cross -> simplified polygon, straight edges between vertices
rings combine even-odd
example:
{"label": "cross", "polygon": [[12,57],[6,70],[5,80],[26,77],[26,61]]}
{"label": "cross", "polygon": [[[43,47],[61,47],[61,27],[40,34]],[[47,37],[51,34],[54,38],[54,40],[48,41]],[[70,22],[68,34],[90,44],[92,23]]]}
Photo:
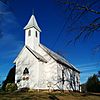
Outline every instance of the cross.
{"label": "cross", "polygon": [[34,8],[32,11],[32,15],[34,15]]}

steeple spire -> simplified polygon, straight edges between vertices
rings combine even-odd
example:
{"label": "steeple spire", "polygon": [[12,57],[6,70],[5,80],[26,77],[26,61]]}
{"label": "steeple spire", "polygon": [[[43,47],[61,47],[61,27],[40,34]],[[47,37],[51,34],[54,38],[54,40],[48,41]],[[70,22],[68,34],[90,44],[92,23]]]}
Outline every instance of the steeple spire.
{"label": "steeple spire", "polygon": [[32,15],[29,21],[25,27],[24,28],[24,29],[28,29],[33,27],[40,32],[41,32],[41,30],[38,25],[35,17],[33,14],[33,10],[32,13]]}
{"label": "steeple spire", "polygon": [[[41,30],[38,25],[38,24],[34,15],[33,14],[25,27],[24,26],[25,32],[25,45],[30,47],[31,49],[36,50],[37,50],[38,46],[40,43],[40,34]],[[32,11],[32,13],[33,13],[33,12]]]}

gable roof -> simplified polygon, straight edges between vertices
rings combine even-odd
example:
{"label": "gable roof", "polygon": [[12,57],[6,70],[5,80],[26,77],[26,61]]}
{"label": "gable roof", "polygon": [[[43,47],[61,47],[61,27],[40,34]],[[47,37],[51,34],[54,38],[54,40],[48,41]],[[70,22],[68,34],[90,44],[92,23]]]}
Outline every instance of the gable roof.
{"label": "gable roof", "polygon": [[47,60],[42,56],[38,53],[30,48],[31,47],[25,46],[23,48],[17,57],[14,61],[13,63],[16,63],[17,60],[22,53],[25,48],[33,55],[39,60],[43,62],[47,63]]}
{"label": "gable roof", "polygon": [[34,15],[32,15],[28,23],[27,24],[24,28],[25,29],[32,28],[33,27],[39,31],[41,32],[41,30],[38,25],[36,19]]}
{"label": "gable roof", "polygon": [[25,48],[25,46],[24,46],[16,58],[13,62],[15,64],[17,60],[24,50]]}
{"label": "gable roof", "polygon": [[45,45],[40,44],[40,47],[46,52],[54,59],[58,62],[62,64],[66,65],[72,69],[80,73],[80,71],[76,68],[75,67],[75,66],[70,63],[64,58],[51,50],[44,46]]}
{"label": "gable roof", "polygon": [[25,46],[36,58],[43,62],[47,63],[47,60],[42,56],[38,53],[30,48],[31,47]]}

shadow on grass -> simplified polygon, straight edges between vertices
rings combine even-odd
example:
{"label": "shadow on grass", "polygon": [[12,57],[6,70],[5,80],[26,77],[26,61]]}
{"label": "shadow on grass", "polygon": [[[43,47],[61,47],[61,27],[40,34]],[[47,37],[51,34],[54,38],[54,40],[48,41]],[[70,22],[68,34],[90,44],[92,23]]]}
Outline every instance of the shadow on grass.
{"label": "shadow on grass", "polygon": [[52,100],[60,100],[53,94],[49,94],[49,99]]}
{"label": "shadow on grass", "polygon": [[82,96],[100,96],[100,93],[83,93]]}

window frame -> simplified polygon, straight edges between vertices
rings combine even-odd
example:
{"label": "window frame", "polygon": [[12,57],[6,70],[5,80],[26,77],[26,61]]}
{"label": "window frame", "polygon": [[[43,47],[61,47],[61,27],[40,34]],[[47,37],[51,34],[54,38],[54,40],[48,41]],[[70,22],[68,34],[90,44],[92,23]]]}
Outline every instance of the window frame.
{"label": "window frame", "polygon": [[38,32],[36,30],[35,33],[36,38],[38,38]]}
{"label": "window frame", "polygon": [[28,36],[31,36],[31,30],[28,31]]}
{"label": "window frame", "polygon": [[28,75],[29,73],[29,71],[27,67],[26,67],[23,72],[23,75]]}

